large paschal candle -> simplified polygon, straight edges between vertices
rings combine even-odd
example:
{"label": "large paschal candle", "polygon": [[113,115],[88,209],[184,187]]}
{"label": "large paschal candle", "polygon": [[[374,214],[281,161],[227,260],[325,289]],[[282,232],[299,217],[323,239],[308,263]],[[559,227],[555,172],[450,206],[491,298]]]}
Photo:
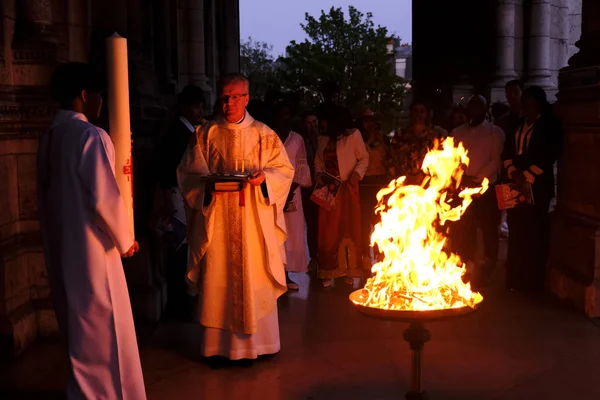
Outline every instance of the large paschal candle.
{"label": "large paschal candle", "polygon": [[108,90],[109,133],[114,144],[115,150],[115,172],[116,180],[128,213],[132,231],[134,232],[132,152],[132,144],[130,122],[129,86],[128,77],[127,40],[116,33],[106,39],[107,72]]}

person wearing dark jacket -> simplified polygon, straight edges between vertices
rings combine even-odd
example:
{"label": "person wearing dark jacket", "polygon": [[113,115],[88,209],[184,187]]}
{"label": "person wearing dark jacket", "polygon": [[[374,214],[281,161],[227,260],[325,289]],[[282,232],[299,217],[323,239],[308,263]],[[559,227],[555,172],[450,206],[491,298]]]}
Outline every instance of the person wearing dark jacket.
{"label": "person wearing dark jacket", "polygon": [[553,113],[551,106],[547,101],[545,92],[541,87],[531,86],[522,93],[522,103],[524,120],[511,135],[508,131],[503,157],[503,162],[509,180],[518,184],[531,183],[535,205],[508,210],[508,219],[509,231],[506,284],[509,289],[532,292],[544,290],[545,268],[547,259],[549,240],[549,205],[555,195],[554,166],[561,152],[563,132],[560,119]]}
{"label": "person wearing dark jacket", "polygon": [[186,222],[183,198],[179,190],[176,171],[188,144],[195,133],[196,127],[205,123],[204,116],[205,97],[201,88],[188,84],[177,97],[177,116],[171,125],[169,131],[165,132],[158,149],[160,153],[159,159],[158,182],[163,192],[164,206],[167,217],[167,233],[166,237],[171,239],[173,246],[167,269],[167,301],[166,314],[181,320],[188,320],[193,307],[191,300],[187,294],[186,271],[188,246],[184,243]]}
{"label": "person wearing dark jacket", "polygon": [[509,111],[495,119],[495,124],[502,128],[506,135],[514,135],[515,132],[520,126],[523,121],[522,114],[522,109],[521,98],[524,88],[522,80],[512,80],[506,83],[505,88],[506,98],[508,103]]}

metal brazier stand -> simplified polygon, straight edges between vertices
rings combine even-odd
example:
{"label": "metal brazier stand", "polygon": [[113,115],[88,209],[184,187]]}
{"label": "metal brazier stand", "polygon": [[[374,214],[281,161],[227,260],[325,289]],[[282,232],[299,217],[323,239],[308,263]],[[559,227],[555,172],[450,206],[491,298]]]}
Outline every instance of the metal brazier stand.
{"label": "metal brazier stand", "polygon": [[423,390],[422,375],[423,358],[422,356],[424,345],[431,339],[431,335],[429,331],[425,326],[426,321],[442,320],[467,314],[476,310],[470,307],[455,308],[451,309],[418,311],[404,310],[388,310],[377,308],[369,307],[362,305],[365,295],[362,288],[350,294],[350,300],[359,311],[368,316],[380,319],[402,322],[406,322],[410,324],[403,334],[403,338],[409,343],[412,354],[410,377],[410,387],[405,398],[408,400],[427,400],[427,393]]}

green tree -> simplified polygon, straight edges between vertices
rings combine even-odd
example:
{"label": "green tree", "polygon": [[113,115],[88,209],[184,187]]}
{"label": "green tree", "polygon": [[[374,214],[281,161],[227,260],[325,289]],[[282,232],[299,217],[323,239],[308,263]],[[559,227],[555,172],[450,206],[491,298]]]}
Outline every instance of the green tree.
{"label": "green tree", "polygon": [[250,92],[253,98],[263,99],[267,91],[274,83],[276,79],[276,73],[275,75],[276,65],[275,60],[271,54],[273,46],[265,42],[255,41],[250,36],[248,40],[241,43],[240,54],[240,72],[250,80]]}
{"label": "green tree", "polygon": [[396,75],[392,62],[393,56],[386,47],[391,37],[385,27],[375,26],[372,20],[372,13],[363,14],[354,7],[349,6],[347,19],[341,8],[331,8],[327,14],[323,11],[318,19],[306,13],[305,23],[301,25],[308,37],[304,42],[298,43],[293,40],[287,48],[287,55],[279,59],[280,64],[279,79],[285,89],[296,92],[301,95],[309,107],[321,102],[320,89],[322,83],[329,80],[335,80],[340,86],[342,98],[345,105],[354,110],[362,106],[369,106],[382,117],[385,128],[391,129],[397,126],[400,118],[404,88],[404,80]]}

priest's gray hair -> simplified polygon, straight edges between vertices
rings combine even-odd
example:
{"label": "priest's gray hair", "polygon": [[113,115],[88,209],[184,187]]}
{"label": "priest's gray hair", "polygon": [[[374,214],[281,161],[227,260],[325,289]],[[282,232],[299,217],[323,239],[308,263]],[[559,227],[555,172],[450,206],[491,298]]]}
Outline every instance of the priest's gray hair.
{"label": "priest's gray hair", "polygon": [[243,83],[246,87],[246,91],[249,95],[249,81],[244,75],[236,73],[231,74],[226,74],[220,78],[217,84],[217,92],[219,95],[223,94],[223,90],[225,86],[235,83]]}

